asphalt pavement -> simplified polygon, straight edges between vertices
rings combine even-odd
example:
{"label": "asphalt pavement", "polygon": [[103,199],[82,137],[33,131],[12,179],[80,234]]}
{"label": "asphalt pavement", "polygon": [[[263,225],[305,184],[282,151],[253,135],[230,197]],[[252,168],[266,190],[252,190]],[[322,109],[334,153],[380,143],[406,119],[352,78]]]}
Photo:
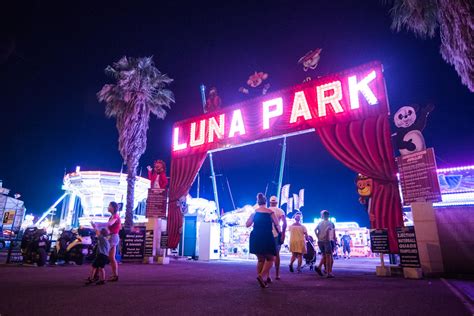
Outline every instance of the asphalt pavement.
{"label": "asphalt pavement", "polygon": [[257,284],[254,262],[233,261],[203,262],[172,259],[170,265],[120,264],[120,281],[100,286],[95,285],[85,286],[82,281],[88,276],[89,266],[58,266],[50,267],[0,266],[0,315],[201,315],[217,314],[234,315],[441,315],[458,316],[471,314],[463,303],[441,279],[408,280],[398,277],[383,278],[375,276],[373,267],[375,263],[355,260],[337,261],[335,265],[336,279],[321,278],[307,268],[300,274],[290,273],[285,261],[281,281],[275,281],[266,289],[261,289]]}

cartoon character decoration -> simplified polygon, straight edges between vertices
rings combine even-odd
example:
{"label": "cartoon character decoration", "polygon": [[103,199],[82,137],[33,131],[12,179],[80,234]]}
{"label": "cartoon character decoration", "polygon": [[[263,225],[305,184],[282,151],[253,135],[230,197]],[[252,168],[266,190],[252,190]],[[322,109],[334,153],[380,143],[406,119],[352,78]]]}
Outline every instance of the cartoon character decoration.
{"label": "cartoon character decoration", "polygon": [[402,106],[394,115],[393,119],[396,127],[396,132],[391,136],[394,136],[396,145],[401,155],[405,155],[426,149],[425,141],[422,132],[426,125],[428,115],[433,111],[434,107],[433,105],[429,105],[420,109],[418,105]]}
{"label": "cartoon character decoration", "polygon": [[363,205],[364,205],[369,216],[369,219],[371,222],[375,220],[375,215],[371,211],[370,204],[370,200],[373,193],[373,180],[370,178],[366,176],[359,173],[356,179],[357,191],[359,195],[359,202]]}
{"label": "cartoon character decoration", "polygon": [[212,112],[217,110],[220,109],[221,105],[221,99],[218,95],[217,93],[217,89],[214,87],[212,87],[209,92],[204,108],[205,113]]}
{"label": "cartoon character decoration", "polygon": [[372,196],[373,180],[370,178],[361,174],[358,174],[357,177],[356,181],[357,189],[359,196],[359,202],[364,205],[368,202],[369,198]]}
{"label": "cartoon character decoration", "polygon": [[267,83],[262,86],[262,91],[259,87],[263,84],[264,81],[268,79],[269,75],[267,73],[261,72],[255,72],[254,74],[250,75],[247,81],[247,85],[251,88],[240,87],[239,92],[249,95],[250,94],[254,94],[257,90],[259,94],[260,92],[261,91],[261,95],[265,95],[269,89],[271,84]]}
{"label": "cartoon character decoration", "polygon": [[177,204],[180,210],[183,215],[188,213],[189,209],[188,210],[187,195],[183,195],[178,199]]}
{"label": "cartoon character decoration", "polygon": [[156,160],[154,164],[152,169],[150,166],[147,166],[148,172],[148,177],[151,182],[151,188],[154,189],[164,189],[166,188],[168,184],[168,180],[166,176],[166,165],[164,161],[160,160]]}
{"label": "cartoon character decoration", "polygon": [[298,64],[302,64],[303,65],[303,69],[305,72],[309,69],[313,69],[314,71],[318,65],[320,59],[320,55],[322,51],[322,49],[318,48],[319,49],[312,50],[308,52],[302,57],[298,60]]}

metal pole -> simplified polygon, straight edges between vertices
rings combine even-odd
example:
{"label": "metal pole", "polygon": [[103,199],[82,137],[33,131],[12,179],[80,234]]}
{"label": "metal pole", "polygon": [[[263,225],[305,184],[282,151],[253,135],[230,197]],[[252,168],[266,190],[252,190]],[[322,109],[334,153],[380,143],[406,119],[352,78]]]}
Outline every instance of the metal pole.
{"label": "metal pole", "polygon": [[233,206],[234,210],[236,209],[235,203],[233,197],[229,182],[227,177],[226,176],[227,184],[230,196]]}
{"label": "metal pole", "polygon": [[280,201],[282,185],[284,171],[286,152],[286,137],[284,137],[283,140],[280,168],[278,185],[277,190],[277,195],[278,205],[280,205]]}
{"label": "metal pole", "polygon": [[197,198],[200,198],[200,174],[198,171],[197,178]]}
{"label": "metal pole", "polygon": [[201,84],[200,86],[200,90],[202,103],[203,109],[203,113],[206,113],[205,108],[206,102],[206,98],[205,94],[206,88],[204,84]]}
{"label": "metal pole", "polygon": [[220,208],[219,204],[217,188],[215,170],[214,172],[213,158],[213,154],[211,153],[209,153],[210,162],[211,172],[211,176],[213,187],[214,197],[217,209],[220,218]]}

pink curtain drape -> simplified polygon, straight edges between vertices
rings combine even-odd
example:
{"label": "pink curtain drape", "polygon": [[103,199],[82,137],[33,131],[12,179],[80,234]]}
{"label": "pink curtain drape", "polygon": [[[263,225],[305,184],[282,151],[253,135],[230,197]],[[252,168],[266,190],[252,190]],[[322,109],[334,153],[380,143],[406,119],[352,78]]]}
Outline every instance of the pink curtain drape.
{"label": "pink curtain drape", "polygon": [[183,221],[183,215],[178,204],[179,198],[188,194],[189,190],[193,183],[197,174],[203,163],[208,153],[204,152],[172,159],[170,175],[169,202],[167,227],[168,237],[168,248],[176,248],[179,244]]}
{"label": "pink curtain drape", "polygon": [[335,124],[318,129],[322,142],[328,151],[336,158],[353,171],[360,173],[373,179],[373,193],[370,204],[370,212],[369,216],[371,228],[388,228],[390,248],[392,253],[399,253],[396,238],[396,226],[403,226],[401,203],[396,175],[397,171],[391,142],[389,121],[385,114],[361,120]]}

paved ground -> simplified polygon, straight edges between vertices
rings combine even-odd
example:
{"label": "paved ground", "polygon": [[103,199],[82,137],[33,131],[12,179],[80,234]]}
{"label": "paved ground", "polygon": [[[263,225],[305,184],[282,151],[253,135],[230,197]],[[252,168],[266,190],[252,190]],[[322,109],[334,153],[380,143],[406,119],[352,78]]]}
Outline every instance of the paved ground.
{"label": "paved ground", "polygon": [[207,315],[211,314],[242,315],[445,315],[455,316],[470,314],[459,298],[451,292],[442,280],[407,280],[400,278],[381,278],[374,276],[373,268],[364,261],[349,260],[336,262],[336,279],[324,279],[307,270],[300,274],[290,274],[285,267],[282,281],[276,282],[266,289],[259,288],[255,279],[255,268],[253,263],[224,261],[212,263],[181,261],[174,261],[165,266],[134,264],[121,264],[121,281],[100,286],[85,287],[82,283],[88,272],[89,266],[26,267],[14,266],[0,266],[0,315],[167,315]]}

